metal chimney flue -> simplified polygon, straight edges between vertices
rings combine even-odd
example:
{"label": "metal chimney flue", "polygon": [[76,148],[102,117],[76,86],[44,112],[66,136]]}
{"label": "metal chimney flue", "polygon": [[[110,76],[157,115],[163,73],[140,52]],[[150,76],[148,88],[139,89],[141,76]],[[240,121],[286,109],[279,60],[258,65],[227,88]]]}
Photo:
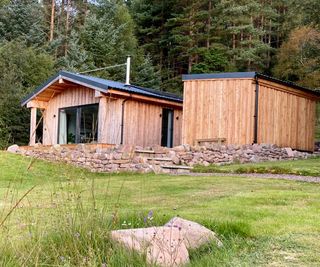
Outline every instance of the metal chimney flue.
{"label": "metal chimney flue", "polygon": [[129,56],[127,57],[126,70],[126,81],[125,83],[126,85],[130,85],[130,74],[131,60],[131,56]]}

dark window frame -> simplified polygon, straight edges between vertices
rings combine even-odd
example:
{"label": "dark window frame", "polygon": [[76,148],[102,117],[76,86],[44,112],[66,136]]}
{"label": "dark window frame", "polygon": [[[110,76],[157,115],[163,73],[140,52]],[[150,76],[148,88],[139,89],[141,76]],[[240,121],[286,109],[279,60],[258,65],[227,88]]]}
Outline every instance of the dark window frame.
{"label": "dark window frame", "polygon": [[[80,127],[77,127],[77,126],[81,125],[81,108],[85,107],[96,106],[98,107],[98,111],[97,122],[98,120],[97,128],[97,132],[98,134],[99,132],[99,103],[91,103],[93,104],[78,105],[74,106],[64,107],[58,109],[58,119],[57,140],[57,144],[61,144],[59,143],[60,129],[60,114],[61,110],[69,110],[76,109],[76,113],[77,113],[76,117],[76,133],[75,144],[81,144],[79,139],[80,135]],[[99,133],[96,140],[98,141],[99,136]],[[78,114],[79,112],[80,114],[80,115]]]}

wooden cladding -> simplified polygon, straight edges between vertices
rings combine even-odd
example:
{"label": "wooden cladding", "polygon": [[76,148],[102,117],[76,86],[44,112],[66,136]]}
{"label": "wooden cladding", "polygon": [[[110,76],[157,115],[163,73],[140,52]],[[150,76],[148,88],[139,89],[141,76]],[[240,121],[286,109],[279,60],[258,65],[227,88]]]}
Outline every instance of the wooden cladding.
{"label": "wooden cladding", "polygon": [[[110,100],[106,97],[100,99],[100,103],[105,101],[106,111],[102,111],[100,112],[106,114],[105,121],[99,121],[99,125],[101,125],[103,139],[100,140],[101,142],[119,144],[121,138],[122,106],[124,104],[123,111],[124,111],[123,118],[124,125],[123,126],[123,144],[137,145],[145,147],[155,145],[160,145],[161,141],[161,122],[162,106],[141,102],[129,99],[125,101],[123,98]],[[181,142],[182,110],[174,110],[174,145],[179,145]]]}
{"label": "wooden cladding", "polygon": [[185,81],[184,86],[184,101],[183,116],[182,139],[182,143],[195,145],[197,140],[204,139],[208,139],[225,138],[227,144],[245,144],[252,143],[253,139],[253,135],[255,94],[255,88],[252,79],[220,79],[218,80],[197,80]]}
{"label": "wooden cladding", "polygon": [[[246,79],[230,78],[222,79],[194,80],[188,80],[184,82],[184,101],[183,112],[182,143],[195,145],[197,140],[208,139],[225,138],[227,144],[250,144],[254,142],[254,137],[255,127],[254,122],[255,118],[256,90],[256,81],[251,78]],[[275,144],[284,147],[291,147],[296,149],[314,151],[314,138],[316,114],[315,113],[317,97],[311,93],[307,93],[290,87],[263,79],[259,79],[259,90],[257,108],[258,112],[257,129],[257,142]]]}
{"label": "wooden cladding", "polygon": [[[181,144],[182,111],[182,107],[177,106],[180,104],[171,103],[169,106],[166,102],[156,104],[152,102],[144,102],[122,96],[112,97],[100,94],[97,95],[94,90],[80,86],[76,88],[67,88],[51,98],[46,104],[44,112],[43,141],[43,145],[50,145],[57,144],[58,140],[58,131],[59,109],[69,107],[99,103],[98,128],[98,143],[120,144],[122,126],[122,106],[124,102],[124,108],[123,143],[126,144],[144,146],[161,145],[161,120],[162,108],[167,107],[174,109],[174,127],[173,146]],[[41,103],[35,99],[33,103]]]}
{"label": "wooden cladding", "polygon": [[259,110],[258,123],[258,142],[276,144],[283,147],[291,147],[297,149],[310,151],[314,151],[314,141],[316,110],[316,103],[315,99],[312,100],[309,95],[306,97],[299,95],[294,91],[292,92],[290,87],[286,92],[281,87],[281,90],[266,81],[260,82],[259,80],[259,102],[258,106]]}
{"label": "wooden cladding", "polygon": [[146,146],[154,144],[160,144],[161,138],[161,119],[160,115],[162,112],[162,107],[154,105],[150,105],[145,103],[134,101],[129,101],[125,103],[124,114],[124,119],[125,123],[124,128],[124,144],[134,144],[142,146]]}

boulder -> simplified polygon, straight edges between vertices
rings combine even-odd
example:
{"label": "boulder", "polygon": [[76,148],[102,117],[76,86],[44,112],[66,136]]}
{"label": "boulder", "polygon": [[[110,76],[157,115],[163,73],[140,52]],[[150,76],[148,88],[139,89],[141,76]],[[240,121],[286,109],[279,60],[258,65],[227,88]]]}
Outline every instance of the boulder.
{"label": "boulder", "polygon": [[189,254],[182,234],[180,230],[176,228],[166,227],[159,227],[157,231],[155,232],[154,237],[150,245],[147,250],[147,262],[150,264],[155,264],[158,266],[179,266],[187,264],[189,261]]}
{"label": "boulder", "polygon": [[20,150],[18,145],[14,144],[14,145],[9,146],[7,149],[8,152],[13,153],[18,153],[19,151]]}
{"label": "boulder", "polygon": [[215,233],[207,228],[195,222],[183,219],[178,217],[173,217],[169,222],[165,224],[165,226],[173,228],[177,228],[181,231],[183,236],[185,240],[186,246],[189,249],[196,249],[203,245],[204,245],[213,241],[215,241],[219,247],[222,246],[222,242],[217,238]]}
{"label": "boulder", "polygon": [[189,254],[180,231],[178,228],[164,227],[151,227],[147,228],[143,228],[122,230],[111,231],[111,238],[129,249],[136,251],[141,254],[147,253],[147,262],[150,264],[155,264],[159,266],[180,266],[189,262]]}
{"label": "boulder", "polygon": [[174,217],[162,227],[153,227],[133,229],[117,230],[111,232],[111,237],[114,241],[118,242],[127,248],[135,251],[141,254],[146,254],[147,263],[165,267],[170,266],[179,266],[187,264],[189,261],[189,256],[188,249],[196,249],[203,245],[213,241],[215,241],[218,246],[222,246],[221,241],[217,238],[215,233],[201,225],[195,222],[182,219],[183,218]]}

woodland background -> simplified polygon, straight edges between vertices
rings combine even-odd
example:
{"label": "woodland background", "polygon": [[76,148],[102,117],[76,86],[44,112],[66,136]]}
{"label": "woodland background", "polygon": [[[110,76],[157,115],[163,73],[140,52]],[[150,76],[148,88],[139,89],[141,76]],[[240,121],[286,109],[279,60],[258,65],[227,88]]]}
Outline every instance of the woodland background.
{"label": "woodland background", "polygon": [[[319,0],[177,0],[131,0],[126,1],[116,0],[36,0],[0,0],[0,148],[13,143],[27,144],[29,136],[29,112],[20,106],[21,99],[57,71],[61,69],[78,72],[118,64],[124,63],[127,55],[132,55],[132,83],[142,86],[178,93],[182,92],[181,74],[235,71],[257,71],[294,82],[315,89],[320,88],[320,7]],[[125,67],[95,72],[93,75],[109,79],[125,81]]]}

